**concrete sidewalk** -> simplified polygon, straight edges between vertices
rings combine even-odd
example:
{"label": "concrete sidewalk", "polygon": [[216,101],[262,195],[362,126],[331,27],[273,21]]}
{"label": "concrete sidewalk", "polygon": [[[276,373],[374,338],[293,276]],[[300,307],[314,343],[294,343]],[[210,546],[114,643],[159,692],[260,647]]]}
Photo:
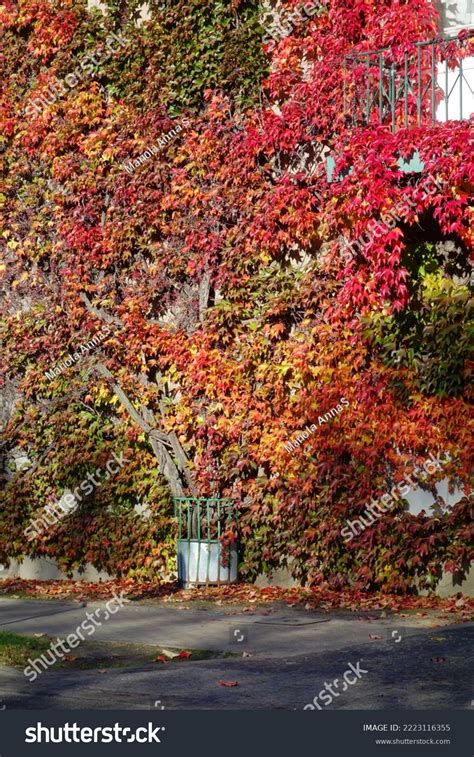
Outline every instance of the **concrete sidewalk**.
{"label": "concrete sidewalk", "polygon": [[[337,649],[354,645],[379,645],[388,641],[397,646],[397,638],[409,635],[434,625],[448,623],[432,613],[404,618],[394,616],[380,618],[381,612],[357,613],[334,611],[328,613],[289,607],[282,603],[256,608],[252,615],[230,605],[221,609],[188,608],[161,603],[149,604],[130,602],[98,627],[92,638],[97,641],[123,641],[172,647],[237,652],[245,651],[270,658],[288,657]],[[41,633],[63,637],[72,632],[86,619],[86,614],[106,605],[102,602],[83,603],[0,598],[0,629],[26,634]],[[382,639],[371,639],[369,634],[374,636]]]}

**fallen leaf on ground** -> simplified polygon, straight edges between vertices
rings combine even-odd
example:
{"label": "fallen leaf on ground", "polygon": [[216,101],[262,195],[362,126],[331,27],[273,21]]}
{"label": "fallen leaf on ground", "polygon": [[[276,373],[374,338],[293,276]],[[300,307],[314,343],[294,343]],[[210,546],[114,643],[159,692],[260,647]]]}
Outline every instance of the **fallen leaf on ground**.
{"label": "fallen leaf on ground", "polygon": [[225,687],[235,687],[239,685],[237,681],[220,681],[219,680],[218,685]]}
{"label": "fallen leaf on ground", "polygon": [[178,657],[179,655],[179,653],[175,652],[170,651],[172,650],[162,649],[163,653],[168,659],[172,659]]}
{"label": "fallen leaf on ground", "polygon": [[192,653],[186,650],[183,650],[176,656],[180,659],[187,659],[191,658],[192,654]]}
{"label": "fallen leaf on ground", "polygon": [[334,609],[344,609],[359,613],[366,610],[379,612],[385,610],[400,613],[398,617],[411,617],[406,611],[438,611],[440,619],[452,622],[454,615],[459,622],[470,620],[470,611],[474,610],[474,598],[459,593],[453,597],[442,598],[435,596],[403,596],[355,590],[334,590],[327,586],[282,588],[274,587],[257,588],[252,584],[241,583],[216,587],[181,589],[175,580],[141,582],[131,579],[118,579],[99,583],[87,582],[78,582],[68,579],[40,581],[33,579],[0,579],[0,594],[19,599],[18,592],[29,597],[55,599],[77,599],[85,601],[108,599],[114,594],[122,592],[132,600],[156,599],[175,605],[203,600],[219,605],[245,604],[250,607],[242,611],[248,612],[255,603],[282,601],[289,605],[304,607],[307,603],[310,609],[318,608],[328,612]]}
{"label": "fallen leaf on ground", "polygon": [[373,640],[380,640],[382,637],[378,635],[373,634],[369,634],[369,638]]}
{"label": "fallen leaf on ground", "polygon": [[156,657],[155,656],[154,661],[165,663],[167,662],[169,658],[168,658],[164,655],[160,655]]}
{"label": "fallen leaf on ground", "polygon": [[64,658],[65,661],[71,662],[76,660],[78,658],[75,656],[69,655],[65,655]]}

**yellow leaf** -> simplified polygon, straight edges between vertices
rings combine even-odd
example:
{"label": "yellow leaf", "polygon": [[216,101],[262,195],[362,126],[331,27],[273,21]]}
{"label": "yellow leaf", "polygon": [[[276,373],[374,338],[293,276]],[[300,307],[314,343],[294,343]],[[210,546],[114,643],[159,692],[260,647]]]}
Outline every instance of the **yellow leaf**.
{"label": "yellow leaf", "polygon": [[97,399],[101,400],[104,399],[104,400],[109,398],[109,393],[105,388],[101,386],[98,391],[97,394]]}

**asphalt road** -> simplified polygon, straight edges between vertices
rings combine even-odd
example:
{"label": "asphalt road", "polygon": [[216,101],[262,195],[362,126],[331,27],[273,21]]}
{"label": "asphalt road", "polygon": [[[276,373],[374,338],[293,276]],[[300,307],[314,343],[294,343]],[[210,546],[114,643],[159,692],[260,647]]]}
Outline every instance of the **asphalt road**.
{"label": "asphalt road", "polygon": [[[19,668],[0,667],[0,717],[10,709],[204,709],[301,709],[337,678],[339,683],[331,688],[335,695],[317,700],[322,709],[465,709],[474,705],[472,670],[474,623],[431,627],[447,621],[430,614],[423,617],[378,617],[381,613],[318,613],[278,606],[259,608],[249,614],[238,608],[188,609],[170,606],[130,603],[96,630],[94,641],[114,640],[166,646],[232,651],[236,656],[222,659],[188,660],[178,663],[152,663],[140,667],[110,668],[103,671],[50,668],[30,683]],[[75,629],[89,612],[105,605],[0,599],[0,629],[28,634],[43,633],[64,638]],[[351,685],[344,685],[343,674],[353,666],[360,671],[360,677],[350,674]],[[220,681],[238,682],[238,686],[221,686]],[[320,711],[316,707],[311,716],[318,717]]]}

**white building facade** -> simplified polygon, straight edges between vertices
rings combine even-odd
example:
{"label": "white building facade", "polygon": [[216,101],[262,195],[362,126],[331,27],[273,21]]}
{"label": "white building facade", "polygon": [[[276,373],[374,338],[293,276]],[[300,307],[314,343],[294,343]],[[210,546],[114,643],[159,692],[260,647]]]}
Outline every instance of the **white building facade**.
{"label": "white building facade", "polygon": [[[474,113],[474,56],[462,60],[457,68],[450,70],[446,63],[438,63],[437,78],[438,84],[445,94],[445,100],[438,105],[436,119],[440,121],[469,119]],[[440,22],[441,30],[445,36],[450,38],[455,37],[461,32],[471,30],[474,36],[474,0],[438,0],[437,6],[440,13]]]}

